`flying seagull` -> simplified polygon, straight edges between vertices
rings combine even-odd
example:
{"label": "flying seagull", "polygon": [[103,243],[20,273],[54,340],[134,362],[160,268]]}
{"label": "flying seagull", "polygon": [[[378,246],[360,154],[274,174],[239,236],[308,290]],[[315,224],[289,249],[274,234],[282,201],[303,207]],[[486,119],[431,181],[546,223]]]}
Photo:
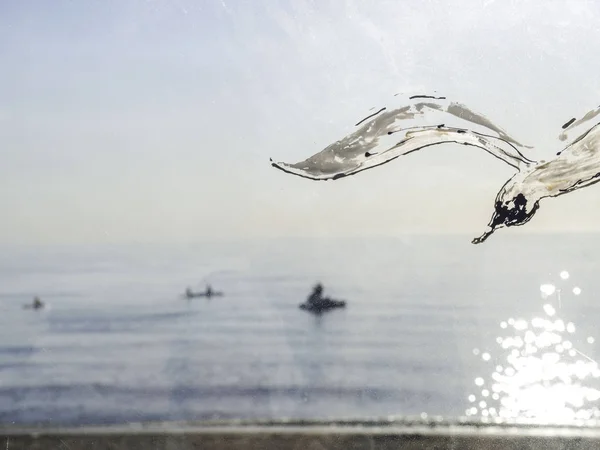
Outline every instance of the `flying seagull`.
{"label": "flying seagull", "polygon": [[566,141],[570,135],[578,136],[550,161],[535,161],[526,157],[522,152],[532,148],[520,143],[484,116],[459,103],[449,101],[444,97],[425,95],[410,96],[400,107],[380,109],[356,124],[357,130],[303,161],[293,164],[271,161],[272,166],[291,174],[313,180],[335,180],[362,172],[389,162],[401,156],[435,145],[447,143],[462,144],[480,148],[513,168],[516,172],[500,189],[495,199],[494,210],[486,231],[480,236],[472,240],[473,244],[483,243],[495,230],[505,227],[524,225],[531,220],[539,208],[541,200],[548,197],[556,197],[596,183],[600,180],[600,122],[590,126],[591,121],[600,114],[600,107],[589,112],[579,120],[572,119],[563,125],[559,140]]}

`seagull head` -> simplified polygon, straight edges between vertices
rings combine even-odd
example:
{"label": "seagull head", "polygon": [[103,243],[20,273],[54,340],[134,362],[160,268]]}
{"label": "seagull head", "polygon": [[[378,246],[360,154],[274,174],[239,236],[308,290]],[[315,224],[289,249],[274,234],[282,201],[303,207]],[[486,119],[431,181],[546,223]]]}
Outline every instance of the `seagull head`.
{"label": "seagull head", "polygon": [[535,214],[539,207],[539,197],[536,195],[527,195],[519,188],[519,184],[508,182],[499,193],[496,199],[494,211],[491,219],[488,225],[489,229],[477,238],[473,239],[472,244],[478,244],[484,242],[496,230],[505,227],[520,226],[528,222]]}

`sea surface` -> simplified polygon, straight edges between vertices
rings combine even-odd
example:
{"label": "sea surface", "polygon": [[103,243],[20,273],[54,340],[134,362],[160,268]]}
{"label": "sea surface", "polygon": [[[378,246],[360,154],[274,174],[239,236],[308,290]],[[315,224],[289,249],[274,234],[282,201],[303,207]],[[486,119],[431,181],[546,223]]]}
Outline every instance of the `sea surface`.
{"label": "sea surface", "polygon": [[[600,239],[595,235],[537,235],[507,232],[495,235],[483,245],[471,245],[469,236],[415,236],[361,239],[274,239],[182,245],[140,245],[3,247],[0,256],[0,424],[99,424],[167,420],[196,420],[242,418],[348,419],[414,415],[471,416],[519,416],[549,420],[597,417],[600,392],[596,384],[600,314]],[[349,302],[347,308],[316,316],[299,309],[316,280],[324,283],[326,295]],[[186,287],[201,290],[208,283],[225,294],[224,298],[186,300],[182,295]],[[23,308],[37,294],[47,305],[39,312]]]}

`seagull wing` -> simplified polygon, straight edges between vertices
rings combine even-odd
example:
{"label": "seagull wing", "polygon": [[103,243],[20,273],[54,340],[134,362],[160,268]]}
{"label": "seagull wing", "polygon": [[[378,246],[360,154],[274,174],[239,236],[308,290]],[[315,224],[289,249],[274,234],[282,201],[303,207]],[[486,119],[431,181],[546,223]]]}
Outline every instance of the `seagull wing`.
{"label": "seagull wing", "polygon": [[503,130],[492,123],[484,116],[473,111],[461,104],[447,101],[444,97],[415,96],[408,99],[408,104],[391,108],[384,107],[357,123],[357,130],[303,161],[292,164],[271,161],[273,166],[288,173],[314,180],[325,180],[336,179],[355,174],[391,161],[399,157],[427,147],[444,143],[457,143],[481,148],[517,170],[535,163],[524,156],[519,149],[526,147],[511,137]]}

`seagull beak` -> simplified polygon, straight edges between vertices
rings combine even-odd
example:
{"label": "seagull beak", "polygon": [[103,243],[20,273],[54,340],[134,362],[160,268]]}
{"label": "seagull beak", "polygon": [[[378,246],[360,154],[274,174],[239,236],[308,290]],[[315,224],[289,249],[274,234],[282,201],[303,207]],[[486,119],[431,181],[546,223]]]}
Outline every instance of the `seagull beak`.
{"label": "seagull beak", "polygon": [[484,242],[487,238],[493,234],[494,230],[493,228],[488,231],[485,232],[480,236],[472,240],[472,244],[479,244]]}

